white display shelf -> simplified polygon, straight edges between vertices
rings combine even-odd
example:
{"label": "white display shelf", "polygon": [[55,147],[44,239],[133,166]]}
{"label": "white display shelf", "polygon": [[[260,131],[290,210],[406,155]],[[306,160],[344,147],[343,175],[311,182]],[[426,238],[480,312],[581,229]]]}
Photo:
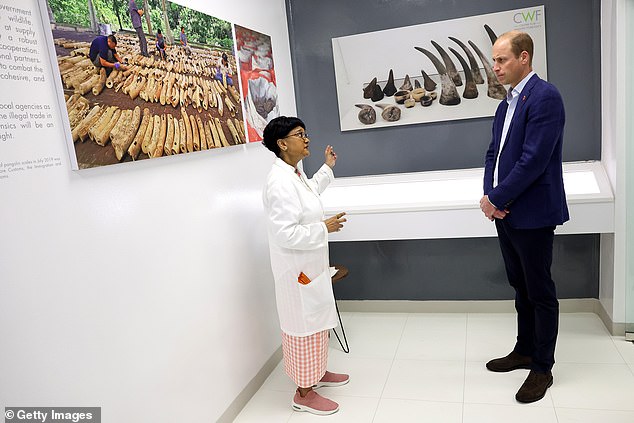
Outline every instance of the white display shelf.
{"label": "white display shelf", "polygon": [[[323,193],[322,198],[327,216],[343,210],[347,213],[348,222],[340,233],[331,234],[330,241],[337,241],[486,237],[496,235],[494,224],[484,217],[479,207],[479,201],[482,196],[483,168],[475,169],[339,178]],[[557,233],[609,233],[614,231],[614,199],[608,178],[601,162],[564,162],[564,181],[571,218],[569,222],[557,228]]]}

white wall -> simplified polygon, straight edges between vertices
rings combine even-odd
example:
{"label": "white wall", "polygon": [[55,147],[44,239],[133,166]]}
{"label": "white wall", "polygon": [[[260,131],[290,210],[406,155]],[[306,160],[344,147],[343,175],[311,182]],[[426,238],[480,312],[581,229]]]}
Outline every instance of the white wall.
{"label": "white wall", "polygon": [[[0,162],[6,163],[44,157],[61,157],[62,166],[14,173],[0,182],[0,409],[6,406],[101,406],[105,422],[215,422],[280,345],[280,339],[260,196],[263,180],[274,157],[259,144],[73,172],[70,168],[60,120],[60,111],[54,107],[56,129],[16,131],[15,139],[0,142]],[[281,112],[294,115],[295,107],[284,1],[233,0],[186,0],[182,4],[272,36]],[[46,73],[49,83],[24,85],[0,80],[1,101],[55,103],[51,73]],[[37,9],[36,0],[1,0],[10,6]],[[38,40],[44,43],[37,15]]]}
{"label": "white wall", "polygon": [[624,6],[625,24],[625,29],[624,33],[626,42],[625,47],[626,54],[625,63],[626,72],[624,94],[626,101],[624,116],[627,116],[624,131],[625,156],[628,166],[625,167],[625,176],[626,184],[625,193],[626,197],[625,204],[625,257],[630,259],[625,262],[625,313],[626,331],[634,334],[634,263],[631,259],[634,253],[634,169],[632,165],[634,161],[634,124],[631,117],[634,112],[634,25],[634,0],[628,0]]}
{"label": "white wall", "polygon": [[613,322],[621,323],[625,322],[625,275],[627,259],[625,246],[626,214],[626,132],[626,100],[625,89],[627,77],[625,63],[628,47],[626,33],[626,7],[628,0],[607,0],[601,2],[602,14],[601,18],[602,78],[602,161],[612,184],[615,196],[615,235],[601,235],[601,269],[600,300]]}

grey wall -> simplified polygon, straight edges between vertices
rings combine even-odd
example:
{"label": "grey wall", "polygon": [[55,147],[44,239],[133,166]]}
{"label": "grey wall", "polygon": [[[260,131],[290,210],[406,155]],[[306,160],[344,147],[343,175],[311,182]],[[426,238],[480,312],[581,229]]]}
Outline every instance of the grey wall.
{"label": "grey wall", "polygon": [[548,79],[558,87],[564,99],[567,115],[564,148],[564,161],[600,160],[600,0],[552,0],[507,2],[502,0],[319,0],[286,0],[298,114],[305,122],[311,135],[312,155],[303,162],[309,175],[323,163],[323,150],[327,144],[333,144],[340,158],[336,168],[336,176],[349,176],[434,170],[482,167],[484,154],[490,140],[491,118],[485,118],[340,132],[331,39],[342,36],[539,5],[545,6]]}
{"label": "grey wall", "polygon": [[[311,138],[312,156],[304,160],[305,168],[310,175],[323,163],[323,150],[327,144],[334,144],[339,157],[335,172],[338,177],[390,173],[482,167],[484,154],[490,140],[492,118],[475,119],[345,132],[340,131],[331,41],[335,37],[539,5],[545,5],[548,79],[558,87],[563,96],[567,113],[564,148],[564,161],[599,160],[601,146],[600,123],[600,0],[543,0],[539,1],[467,0],[286,0],[298,115],[306,122]],[[424,300],[511,299],[513,294],[505,279],[503,264],[496,238],[483,239],[462,239],[331,243],[331,262],[345,264],[350,270],[350,276],[334,288],[339,299],[395,299]],[[598,259],[599,243],[597,235],[556,236],[554,255],[553,274],[560,298],[596,298],[598,294]]]}
{"label": "grey wall", "polygon": [[[393,300],[483,300],[512,299],[514,294],[506,279],[503,263],[496,238],[479,239],[459,239],[359,242],[336,242],[330,244],[331,263],[345,265],[350,272],[347,278],[334,285],[336,299]],[[552,272],[559,298],[598,298],[598,293],[599,235],[561,235],[555,237]]]}

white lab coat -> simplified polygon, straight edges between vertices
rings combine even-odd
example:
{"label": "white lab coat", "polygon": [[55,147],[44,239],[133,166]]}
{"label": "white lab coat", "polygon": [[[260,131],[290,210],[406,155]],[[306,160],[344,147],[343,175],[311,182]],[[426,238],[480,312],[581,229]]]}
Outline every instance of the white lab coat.
{"label": "white lab coat", "polygon": [[[309,180],[302,171],[301,178],[296,174],[294,168],[278,158],[274,163],[268,177],[263,193],[263,199],[267,220],[271,265],[274,277],[277,307],[282,331],[293,336],[306,336],[335,327],[337,323],[337,318],[329,268],[328,236],[323,208],[319,195],[335,179],[331,168],[324,164]],[[301,271],[312,280],[308,285],[302,285],[297,281]]]}

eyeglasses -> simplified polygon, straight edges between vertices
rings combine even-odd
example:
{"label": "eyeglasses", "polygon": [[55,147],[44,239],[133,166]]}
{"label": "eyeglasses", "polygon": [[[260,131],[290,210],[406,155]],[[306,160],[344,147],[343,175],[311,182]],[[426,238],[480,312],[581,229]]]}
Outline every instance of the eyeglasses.
{"label": "eyeglasses", "polygon": [[299,133],[291,134],[287,135],[284,139],[290,137],[297,137],[303,139],[309,138],[307,132],[297,132]]}

